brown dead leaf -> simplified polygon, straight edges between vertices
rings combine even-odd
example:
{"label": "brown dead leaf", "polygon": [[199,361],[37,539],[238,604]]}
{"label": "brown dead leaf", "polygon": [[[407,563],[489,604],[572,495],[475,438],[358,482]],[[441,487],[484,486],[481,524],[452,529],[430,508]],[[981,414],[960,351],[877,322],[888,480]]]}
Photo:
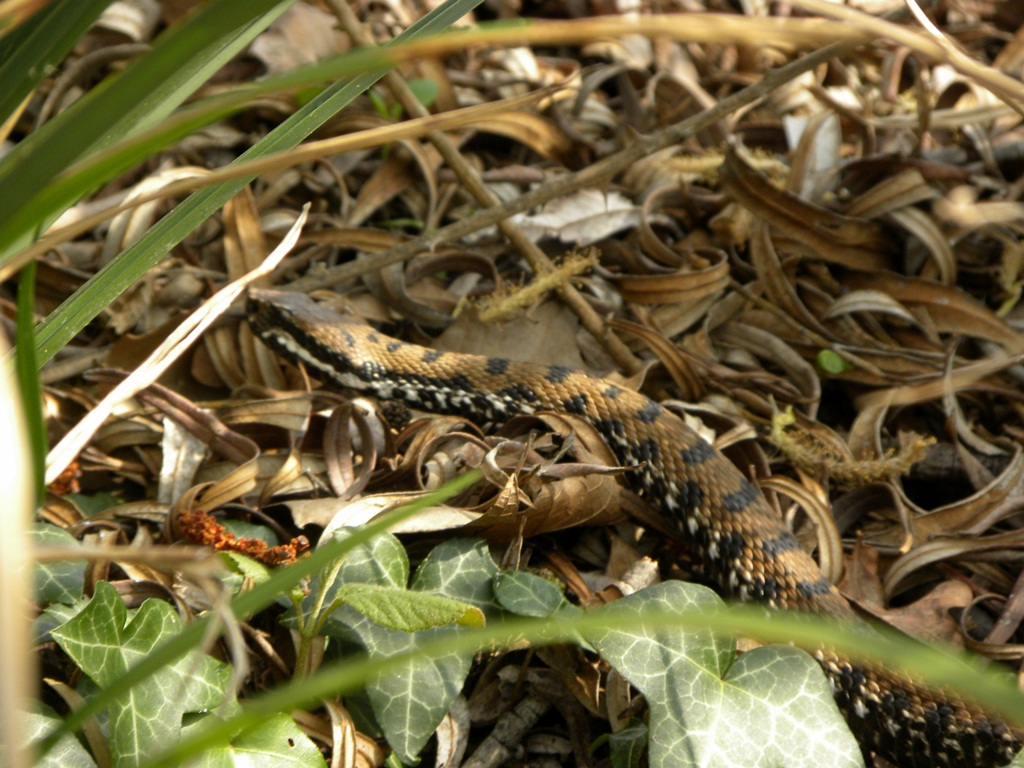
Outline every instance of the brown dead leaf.
{"label": "brown dead leaf", "polygon": [[618,320],[614,320],[609,323],[612,328],[625,331],[642,339],[656,355],[679,389],[681,399],[688,401],[697,401],[704,395],[704,389],[692,358],[658,331],[645,325]]}
{"label": "brown dead leaf", "polygon": [[546,302],[507,323],[485,326],[473,319],[470,313],[463,313],[435,340],[434,347],[446,351],[463,352],[547,364],[561,364],[574,369],[586,370],[576,339],[579,324],[577,318],[560,303]]}
{"label": "brown dead leaf", "polygon": [[927,311],[928,321],[941,332],[966,335],[989,340],[1003,346],[1010,355],[1024,352],[1024,337],[974,298],[958,288],[946,286],[927,280],[888,273],[871,274],[861,273],[847,275],[846,283],[851,289],[877,291],[887,295],[909,308]]}
{"label": "brown dead leaf", "polygon": [[811,249],[811,257],[857,270],[868,272],[888,268],[890,259],[888,254],[890,243],[879,225],[860,219],[841,216],[809,203],[771,185],[766,178],[748,165],[735,150],[729,150],[720,172],[720,182],[730,193],[759,219],[766,222],[787,236]]}
{"label": "brown dead leaf", "polygon": [[513,140],[532,150],[539,155],[555,162],[564,163],[570,159],[575,146],[571,138],[561,129],[549,120],[531,113],[521,112],[508,112],[478,121],[473,125],[476,131],[502,136]]}
{"label": "brown dead leaf", "polygon": [[348,37],[338,30],[336,20],[334,16],[312,5],[303,3],[291,6],[250,44],[250,53],[263,63],[269,74],[287,71],[347,51],[350,46]]}
{"label": "brown dead leaf", "polygon": [[927,541],[938,535],[954,533],[977,535],[989,529],[998,522],[1024,509],[1024,451],[1017,449],[1006,469],[985,486],[970,496],[955,503],[926,512],[922,510],[913,518],[913,528],[915,539],[919,541]]}
{"label": "brown dead leaf", "polygon": [[947,560],[969,560],[975,556],[1011,558],[1015,557],[1024,546],[1024,531],[1013,531],[1008,533],[973,538],[948,536],[921,544],[897,560],[888,571],[884,581],[885,593],[888,598],[897,593],[906,581],[914,577],[918,572],[935,563]]}
{"label": "brown dead leaf", "polygon": [[677,304],[690,305],[712,300],[716,297],[728,286],[729,278],[728,264],[724,253],[717,251],[714,255],[714,263],[710,266],[698,269],[652,275],[622,275],[613,278],[624,299],[629,302],[648,304]]}
{"label": "brown dead leaf", "polygon": [[963,608],[971,602],[973,596],[970,587],[961,581],[951,580],[943,581],[932,589],[923,597],[903,607],[886,608],[881,581],[878,576],[879,566],[879,555],[876,549],[859,541],[848,559],[845,577],[840,585],[842,593],[879,621],[883,621],[913,637],[963,648],[963,637],[951,611]]}
{"label": "brown dead leaf", "polygon": [[[421,220],[429,227],[433,227],[436,220],[437,195],[436,171],[441,161],[440,155],[433,147],[410,140],[403,140],[397,143],[405,152],[394,151],[361,188],[354,207],[346,218],[346,224],[351,227],[361,225],[395,197],[400,197],[413,218]],[[426,188],[426,200],[418,193],[411,197],[412,192],[418,189],[417,176],[422,180]]]}
{"label": "brown dead leaf", "polygon": [[[555,443],[565,445],[565,462],[543,461],[535,466],[517,461],[514,465],[518,479],[502,492],[506,495],[512,491],[519,504],[526,504],[528,509],[525,515],[509,505],[507,498],[500,496],[496,505],[489,507],[484,515],[468,527],[470,531],[484,535],[490,540],[507,541],[518,536],[529,537],[570,527],[605,524],[623,519],[620,509],[621,486],[614,477],[623,473],[603,439],[589,424],[577,418],[561,414],[540,415],[514,418],[500,433],[508,435],[530,434],[530,428],[542,425],[554,431],[550,437],[529,439],[535,444],[553,439]],[[511,475],[506,472],[506,484]]]}

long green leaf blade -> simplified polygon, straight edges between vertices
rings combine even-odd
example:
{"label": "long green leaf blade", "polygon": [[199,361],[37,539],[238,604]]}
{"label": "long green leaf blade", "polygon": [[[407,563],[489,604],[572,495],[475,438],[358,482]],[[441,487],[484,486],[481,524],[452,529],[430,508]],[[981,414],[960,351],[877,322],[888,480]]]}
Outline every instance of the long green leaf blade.
{"label": "long green leaf blade", "polygon": [[9,224],[44,191],[49,183],[66,168],[89,153],[162,121],[226,62],[291,5],[294,0],[218,0],[207,5],[156,40],[152,50],[121,73],[110,78],[15,147],[0,163],[0,195],[6,203],[0,210],[0,251],[6,253],[27,240],[63,211],[49,211],[46,218],[13,227]]}
{"label": "long green leaf blade", "polygon": [[[107,265],[51,314],[37,329],[38,363],[45,364],[89,322],[191,232],[254,178],[245,177],[200,190],[192,195],[154,226],[140,239]],[[364,74],[325,90],[235,161],[243,162],[294,147],[384,75],[385,69]],[[477,6],[481,0],[450,0],[425,16],[394,40],[396,45],[442,31]]]}
{"label": "long green leaf blade", "polygon": [[36,266],[34,262],[27,265],[21,272],[18,286],[16,324],[16,348],[15,365],[31,454],[29,460],[32,471],[33,489],[37,503],[44,497],[45,456],[48,448],[46,431],[42,408],[42,392],[34,343],[33,318],[35,302]]}
{"label": "long green leaf blade", "polygon": [[5,84],[0,91],[0,123],[6,120],[18,106],[63,59],[92,23],[112,0],[55,0],[0,40],[0,82]]}

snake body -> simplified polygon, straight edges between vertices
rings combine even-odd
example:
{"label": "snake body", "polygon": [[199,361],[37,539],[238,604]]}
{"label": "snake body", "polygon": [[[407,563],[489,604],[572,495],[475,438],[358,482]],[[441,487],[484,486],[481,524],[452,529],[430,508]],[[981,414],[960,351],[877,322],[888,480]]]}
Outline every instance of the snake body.
{"label": "snake body", "polygon": [[[301,295],[253,289],[249,298],[249,323],[265,344],[286,357],[304,363],[318,378],[342,387],[400,400],[422,410],[461,415],[479,423],[504,421],[517,414],[548,410],[574,414],[587,420],[599,431],[622,464],[639,467],[629,474],[629,483],[668,519],[696,553],[704,571],[726,595],[779,608],[823,614],[844,622],[859,622],[850,606],[826,578],[759,492],[728,459],[670,412],[636,391],[560,366],[522,363],[499,358],[441,352],[395,340],[363,324],[350,321]],[[866,754],[878,754],[901,766],[995,766],[1007,764],[1020,746],[1020,733],[962,702],[878,670],[861,668],[828,651],[818,653],[838,702]]]}

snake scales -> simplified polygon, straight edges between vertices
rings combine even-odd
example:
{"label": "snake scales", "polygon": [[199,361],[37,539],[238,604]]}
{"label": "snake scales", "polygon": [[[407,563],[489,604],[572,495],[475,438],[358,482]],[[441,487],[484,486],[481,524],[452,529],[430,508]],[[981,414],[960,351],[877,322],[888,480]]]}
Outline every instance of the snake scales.
{"label": "snake scales", "polygon": [[[675,416],[642,394],[564,367],[520,363],[503,359],[441,352],[401,342],[319,306],[306,296],[252,289],[249,299],[249,322],[259,337],[276,352],[306,364],[317,377],[342,387],[400,399],[422,410],[458,414],[479,422],[501,422],[516,414],[547,410],[566,412],[586,418],[603,436],[621,464],[641,466],[630,474],[630,483],[672,521],[700,559],[706,574],[729,596],[779,607],[822,614],[847,622],[858,621],[848,603],[827,580],[753,484],[720,453]],[[900,766],[994,766],[1007,764],[1020,745],[1020,733],[962,703],[881,671],[860,668],[827,651],[818,653],[839,704],[865,752],[880,755]]]}

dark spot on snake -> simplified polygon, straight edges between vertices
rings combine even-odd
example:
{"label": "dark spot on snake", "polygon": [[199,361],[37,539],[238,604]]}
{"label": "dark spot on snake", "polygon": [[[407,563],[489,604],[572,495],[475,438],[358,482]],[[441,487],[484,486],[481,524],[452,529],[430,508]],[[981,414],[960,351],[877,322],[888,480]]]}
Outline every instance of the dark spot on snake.
{"label": "dark spot on snake", "polygon": [[759,489],[747,480],[743,480],[740,489],[732,493],[723,495],[721,502],[724,509],[731,513],[736,513],[745,509],[760,496]]}
{"label": "dark spot on snake", "polygon": [[421,388],[428,389],[431,385],[430,381],[425,375],[414,373],[408,373],[402,379],[409,384],[413,388]]}
{"label": "dark spot on snake", "polygon": [[[625,433],[624,425],[621,421],[610,419],[594,420],[594,427],[606,438],[616,443],[620,442],[622,437]],[[617,455],[621,460],[623,457],[617,453]]]}
{"label": "dark spot on snake", "polygon": [[667,492],[666,484],[664,480],[660,475],[650,471],[643,471],[642,474],[644,489],[648,493],[655,499],[664,498]]}
{"label": "dark spot on snake", "polygon": [[639,441],[636,445],[634,453],[637,459],[641,461],[652,462],[659,462],[661,457],[661,450],[660,445],[653,437]]}
{"label": "dark spot on snake", "polygon": [[679,485],[679,490],[676,499],[678,507],[684,510],[692,510],[699,509],[703,506],[705,497],[702,486],[696,481],[690,480]]}
{"label": "dark spot on snake", "polygon": [[929,709],[924,713],[923,718],[925,722],[925,732],[932,736],[940,736],[942,724],[943,719],[937,710]]}
{"label": "dark spot on snake", "polygon": [[720,556],[723,560],[728,561],[739,559],[744,555],[746,547],[746,542],[742,533],[736,531],[724,536],[719,540],[719,548]]}
{"label": "dark spot on snake", "polygon": [[505,373],[509,366],[510,362],[509,359],[492,357],[487,359],[486,364],[486,372],[491,375],[501,375]]}
{"label": "dark spot on snake", "polygon": [[388,353],[393,353],[401,349],[403,345],[402,342],[395,341],[391,341],[386,345],[386,349]]}
{"label": "dark spot on snake", "polygon": [[567,413],[580,415],[586,413],[587,402],[587,398],[585,394],[578,394],[566,399],[563,403],[563,408]]}
{"label": "dark spot on snake", "polygon": [[530,403],[535,402],[539,399],[532,389],[522,384],[515,384],[498,391],[498,396],[510,401],[520,401]]}
{"label": "dark spot on snake", "polygon": [[701,464],[715,456],[715,451],[712,445],[701,438],[697,438],[695,444],[681,451],[679,456],[686,465],[693,466]]}
{"label": "dark spot on snake", "polygon": [[444,353],[440,351],[436,350],[427,350],[422,357],[422,361],[425,363],[434,363],[444,355]]}
{"label": "dark spot on snake", "polygon": [[375,344],[380,342],[380,337],[375,333],[370,333],[367,337],[370,342]]}
{"label": "dark spot on snake", "polygon": [[637,420],[644,424],[648,424],[653,422],[662,414],[663,410],[661,406],[653,402],[649,402],[636,413]]}
{"label": "dark spot on snake", "polygon": [[621,395],[623,390],[613,385],[611,385],[606,388],[602,394],[607,398],[611,400],[615,400]]}
{"label": "dark spot on snake", "polygon": [[452,376],[449,380],[452,389],[461,392],[473,392],[475,388],[469,378],[463,374],[459,373]]}
{"label": "dark spot on snake", "polygon": [[770,559],[774,559],[781,553],[798,549],[800,545],[795,536],[788,532],[784,532],[772,539],[766,539],[761,543],[761,547],[766,556]]}
{"label": "dark spot on snake", "polygon": [[796,586],[798,592],[805,598],[811,598],[828,594],[831,590],[831,583],[823,576],[820,580],[813,582],[798,582]]}
{"label": "dark spot on snake", "polygon": [[342,329],[341,332],[347,346],[351,347],[355,346],[356,342],[354,338],[351,333],[346,330]]}
{"label": "dark spot on snake", "polygon": [[545,378],[552,383],[562,383],[573,373],[573,369],[560,365],[550,365]]}
{"label": "dark spot on snake", "polygon": [[778,582],[772,577],[768,576],[763,578],[752,579],[749,586],[750,593],[756,601],[774,601],[778,599],[780,593]]}

